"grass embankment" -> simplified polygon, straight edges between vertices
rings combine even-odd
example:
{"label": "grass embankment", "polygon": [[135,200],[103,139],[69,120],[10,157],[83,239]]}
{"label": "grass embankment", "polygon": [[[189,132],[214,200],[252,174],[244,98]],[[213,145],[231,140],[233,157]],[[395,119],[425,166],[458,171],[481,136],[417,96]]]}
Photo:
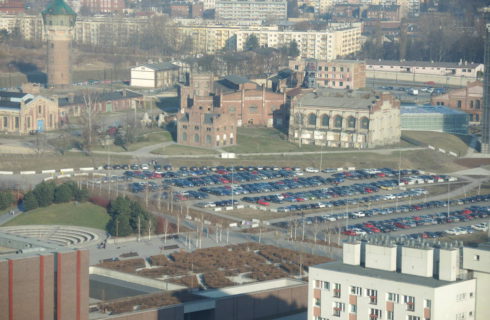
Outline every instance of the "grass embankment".
{"label": "grass embankment", "polygon": [[167,155],[180,155],[184,156],[189,155],[213,155],[217,153],[217,151],[210,149],[194,147],[185,146],[181,145],[169,145],[169,146],[151,151],[152,154]]}
{"label": "grass embankment", "polygon": [[73,202],[72,203],[54,204],[47,207],[36,209],[22,214],[2,226],[36,225],[68,225],[94,228],[104,230],[106,225],[109,220],[109,216],[104,208],[101,207],[88,202],[80,203],[77,204]]}
{"label": "grass embankment", "polygon": [[137,142],[127,145],[125,149],[119,146],[112,144],[108,146],[97,146],[91,149],[97,151],[125,152],[126,151],[135,151],[141,148],[153,145],[158,145],[156,144],[167,142],[172,140],[170,132],[161,130],[155,131],[145,133],[138,137]]}
{"label": "grass embankment", "polygon": [[453,152],[457,154],[462,156],[466,154],[468,149],[468,145],[471,139],[468,137],[458,136],[446,133],[423,131],[402,131],[402,137],[405,137],[419,141],[427,145],[431,145],[437,148],[441,148],[447,151]]}

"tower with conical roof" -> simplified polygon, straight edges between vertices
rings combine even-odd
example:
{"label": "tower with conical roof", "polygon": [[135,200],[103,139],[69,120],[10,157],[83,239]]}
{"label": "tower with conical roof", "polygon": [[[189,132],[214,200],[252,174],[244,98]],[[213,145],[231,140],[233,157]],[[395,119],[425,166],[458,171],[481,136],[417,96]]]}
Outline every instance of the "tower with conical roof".
{"label": "tower with conical roof", "polygon": [[76,20],[76,14],[69,5],[62,0],[53,0],[42,13],[44,28],[47,40],[47,72],[48,86],[62,86],[71,85],[72,80],[71,75],[71,47],[72,35]]}

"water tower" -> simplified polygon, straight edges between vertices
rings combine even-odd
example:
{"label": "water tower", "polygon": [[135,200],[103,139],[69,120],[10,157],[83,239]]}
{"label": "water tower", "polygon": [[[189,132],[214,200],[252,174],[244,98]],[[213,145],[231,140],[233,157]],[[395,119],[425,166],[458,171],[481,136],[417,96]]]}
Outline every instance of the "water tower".
{"label": "water tower", "polygon": [[72,34],[76,19],[76,13],[62,0],[53,0],[42,13],[44,28],[47,40],[47,74],[48,86],[52,86],[57,87],[71,85],[72,81],[71,72],[71,48]]}

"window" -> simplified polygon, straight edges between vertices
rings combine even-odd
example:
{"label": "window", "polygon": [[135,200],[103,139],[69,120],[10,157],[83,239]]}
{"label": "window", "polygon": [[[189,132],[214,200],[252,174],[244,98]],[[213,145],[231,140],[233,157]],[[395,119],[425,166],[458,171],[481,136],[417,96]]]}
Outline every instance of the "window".
{"label": "window", "polygon": [[472,99],[470,102],[470,108],[473,109],[474,107],[474,102]]}
{"label": "window", "polygon": [[364,129],[369,129],[369,119],[367,117],[363,117],[361,120],[361,128]]}
{"label": "window", "polygon": [[464,320],[465,318],[465,313],[463,312],[459,313],[457,313],[456,316],[456,320]]}
{"label": "window", "polygon": [[462,301],[466,299],[466,293],[459,293],[461,294],[457,294],[456,299],[456,301]]}
{"label": "window", "polygon": [[393,293],[388,293],[387,296],[387,300],[392,302],[399,303],[399,294]]}
{"label": "window", "polygon": [[27,117],[27,128],[31,128],[31,118],[29,117]]}
{"label": "window", "polygon": [[206,135],[205,139],[206,143],[207,144],[211,144],[211,140],[212,140],[210,135]]}
{"label": "window", "polygon": [[3,119],[3,128],[8,128],[8,117],[4,116]]}
{"label": "window", "polygon": [[329,127],[329,125],[330,117],[327,115],[323,115],[321,119],[321,123],[323,127]]}
{"label": "window", "polygon": [[480,109],[481,105],[480,107],[480,100],[475,100],[475,107],[476,109]]}
{"label": "window", "polygon": [[38,108],[38,113],[41,114],[42,112],[42,106],[39,105]]}
{"label": "window", "polygon": [[212,128],[211,127],[207,127],[206,130],[207,132],[211,132],[212,130]]}
{"label": "window", "polygon": [[351,286],[351,294],[359,296],[362,296],[362,289],[361,287]]}
{"label": "window", "polygon": [[461,108],[462,106],[462,102],[463,101],[459,100],[457,102],[457,108]]}
{"label": "window", "polygon": [[321,306],[321,299],[314,299],[314,305],[317,306]]}
{"label": "window", "polygon": [[339,283],[335,283],[334,292],[334,297],[340,297],[341,295],[341,285]]}
{"label": "window", "polygon": [[339,82],[339,86],[342,87],[343,86],[343,82],[341,82],[343,81]]}
{"label": "window", "polygon": [[404,302],[407,306],[407,310],[410,311],[414,311],[415,309],[415,297],[411,296],[404,296]]}
{"label": "window", "polygon": [[254,114],[258,113],[258,107],[256,106],[250,106],[249,109],[249,113]]}
{"label": "window", "polygon": [[341,312],[345,312],[345,303],[338,302],[334,302],[333,309],[333,315],[340,318]]}
{"label": "window", "polygon": [[367,295],[370,299],[369,303],[372,304],[376,304],[377,302],[377,290],[369,289],[367,289],[366,293]]}
{"label": "window", "polygon": [[316,125],[316,119],[317,119],[316,115],[312,113],[313,114],[309,114],[308,119],[308,124],[311,125]]}
{"label": "window", "polygon": [[187,125],[183,125],[182,127],[183,129],[187,129]]}
{"label": "window", "polygon": [[336,116],[335,119],[335,128],[342,128],[342,120],[343,120],[341,116]]}
{"label": "window", "polygon": [[351,115],[348,119],[348,128],[355,128],[356,126],[356,119],[352,116]]}
{"label": "window", "polygon": [[195,126],[194,128],[195,130],[199,130],[199,126]]}
{"label": "window", "polygon": [[[53,116],[51,113],[49,116],[49,127],[53,127]],[[16,128],[18,128],[18,117],[16,117]]]}
{"label": "window", "polygon": [[184,132],[182,134],[182,141],[187,141],[187,134],[188,133]]}
{"label": "window", "polygon": [[479,114],[475,114],[475,121],[479,121],[480,119],[479,118]]}
{"label": "window", "polygon": [[303,115],[301,113],[297,113],[295,117],[295,123],[298,125],[302,124],[303,119]]}
{"label": "window", "polygon": [[[20,120],[19,117],[15,117],[15,128],[18,129],[19,129],[20,124]],[[50,126],[52,126],[52,115],[50,115]]]}
{"label": "window", "polygon": [[424,307],[427,308],[431,308],[431,300],[429,299],[424,299]]}
{"label": "window", "polygon": [[418,316],[408,315],[407,320],[420,320],[420,317]]}
{"label": "window", "polygon": [[315,287],[320,289],[329,290],[330,290],[330,283],[325,281],[317,280],[315,282]]}
{"label": "window", "polygon": [[357,305],[353,304],[350,304],[350,313],[357,313]]}
{"label": "window", "polygon": [[374,319],[373,320],[377,319],[381,319],[382,317],[382,311],[379,309],[377,309],[371,308],[369,313],[370,319]]}
{"label": "window", "polygon": [[387,320],[394,320],[394,312],[392,311],[387,311]]}

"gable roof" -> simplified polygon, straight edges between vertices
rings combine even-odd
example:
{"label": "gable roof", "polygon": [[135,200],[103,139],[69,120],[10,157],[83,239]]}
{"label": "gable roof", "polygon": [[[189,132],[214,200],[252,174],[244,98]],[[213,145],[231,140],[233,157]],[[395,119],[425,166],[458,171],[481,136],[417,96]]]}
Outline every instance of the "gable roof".
{"label": "gable roof", "polygon": [[48,14],[49,15],[76,15],[76,14],[70,6],[62,0],[55,0],[48,4],[48,5],[44,11],[41,13],[44,15]]}

